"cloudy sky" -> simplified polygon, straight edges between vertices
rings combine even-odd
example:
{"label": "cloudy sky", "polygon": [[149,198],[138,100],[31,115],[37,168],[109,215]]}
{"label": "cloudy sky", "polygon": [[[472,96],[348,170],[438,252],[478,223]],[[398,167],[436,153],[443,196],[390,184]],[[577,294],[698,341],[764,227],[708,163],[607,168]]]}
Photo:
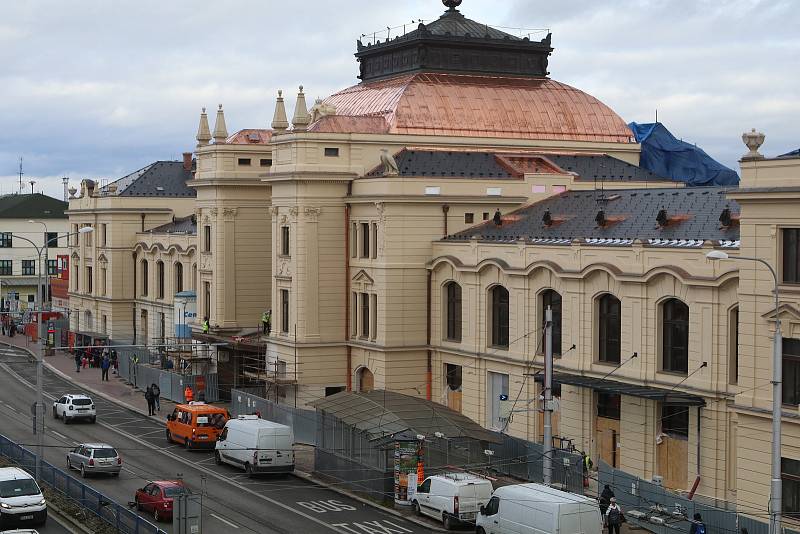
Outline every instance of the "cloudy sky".
{"label": "cloudy sky", "polygon": [[[290,97],[287,107],[291,113],[298,84],[303,84],[311,101],[357,82],[357,65],[352,55],[357,37],[380,29],[438,17],[444,9],[439,0],[310,0],[295,2],[272,0],[25,0],[0,0],[0,192],[15,190],[19,156],[24,158],[25,179],[37,180],[36,188],[60,197],[60,176],[68,176],[73,184],[86,177],[98,179],[116,178],[158,159],[179,159],[181,152],[193,149],[199,109],[224,104],[229,132],[248,127],[266,127],[271,120],[276,92],[281,87]],[[627,121],[652,122],[655,113],[676,136],[696,143],[725,164],[734,168],[744,149],[739,134],[753,126],[768,134],[762,151],[773,156],[800,147],[800,11],[795,0],[465,0],[460,10],[468,17],[497,26],[552,29],[555,50],[550,63],[551,77],[587,91],[607,103]]]}

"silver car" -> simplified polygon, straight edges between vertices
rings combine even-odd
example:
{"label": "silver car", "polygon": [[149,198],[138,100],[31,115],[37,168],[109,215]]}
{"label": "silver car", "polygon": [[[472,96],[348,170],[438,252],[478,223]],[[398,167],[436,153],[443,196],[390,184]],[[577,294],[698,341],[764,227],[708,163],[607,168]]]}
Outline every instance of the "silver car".
{"label": "silver car", "polygon": [[77,446],[67,454],[67,464],[68,468],[78,470],[84,478],[89,474],[102,473],[106,473],[114,476],[118,476],[121,470],[122,464],[122,460],[117,451],[110,445],[102,443],[86,443]]}

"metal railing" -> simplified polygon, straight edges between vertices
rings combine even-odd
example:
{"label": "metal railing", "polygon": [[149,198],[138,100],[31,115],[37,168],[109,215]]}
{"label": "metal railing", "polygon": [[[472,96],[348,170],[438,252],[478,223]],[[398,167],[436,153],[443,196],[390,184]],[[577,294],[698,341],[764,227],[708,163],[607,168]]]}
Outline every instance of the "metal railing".
{"label": "metal railing", "polygon": [[[141,517],[125,505],[120,504],[46,461],[41,461],[42,482],[57,492],[71,503],[100,519],[121,534],[167,534],[165,531]],[[34,474],[36,455],[27,449],[0,434],[0,455],[15,463],[28,472]]]}
{"label": "metal railing", "polygon": [[295,442],[311,445],[316,445],[317,433],[317,411],[301,409],[279,404],[242,390],[234,389],[231,392],[231,415],[235,417],[242,415],[258,413],[261,418],[289,426],[293,429]]}

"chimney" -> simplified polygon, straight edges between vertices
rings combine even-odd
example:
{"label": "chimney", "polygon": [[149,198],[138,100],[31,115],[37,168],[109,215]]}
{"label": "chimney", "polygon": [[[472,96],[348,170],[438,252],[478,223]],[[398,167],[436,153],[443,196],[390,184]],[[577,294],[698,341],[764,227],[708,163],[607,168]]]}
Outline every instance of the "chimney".
{"label": "chimney", "polygon": [[192,170],[192,166],[193,154],[192,152],[184,152],[183,155],[183,169],[186,171],[190,171]]}

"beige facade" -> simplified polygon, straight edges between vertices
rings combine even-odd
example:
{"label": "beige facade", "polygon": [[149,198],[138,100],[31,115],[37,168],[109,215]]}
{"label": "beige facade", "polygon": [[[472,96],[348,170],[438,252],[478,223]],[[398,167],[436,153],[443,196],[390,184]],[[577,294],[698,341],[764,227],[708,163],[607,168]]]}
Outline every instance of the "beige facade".
{"label": "beige facade", "polygon": [[[77,232],[81,227],[92,226],[93,232],[74,236],[70,242],[70,326],[72,331],[101,333],[118,342],[140,342],[142,333],[141,311],[156,303],[142,298],[141,257],[167,257],[174,253],[179,257],[189,251],[192,246],[189,237],[165,239],[156,245],[151,236],[143,235],[149,230],[172,222],[174,217],[189,217],[194,211],[194,198],[184,198],[149,196],[120,196],[114,187],[97,188],[95,182],[83,180],[79,194],[71,198],[68,212],[71,231]],[[159,307],[168,306],[173,294],[165,291],[165,297]],[[155,264],[149,282],[155,290]],[[174,252],[167,248],[174,245]],[[170,258],[165,263],[174,263]],[[187,273],[187,281],[192,276]]]}

